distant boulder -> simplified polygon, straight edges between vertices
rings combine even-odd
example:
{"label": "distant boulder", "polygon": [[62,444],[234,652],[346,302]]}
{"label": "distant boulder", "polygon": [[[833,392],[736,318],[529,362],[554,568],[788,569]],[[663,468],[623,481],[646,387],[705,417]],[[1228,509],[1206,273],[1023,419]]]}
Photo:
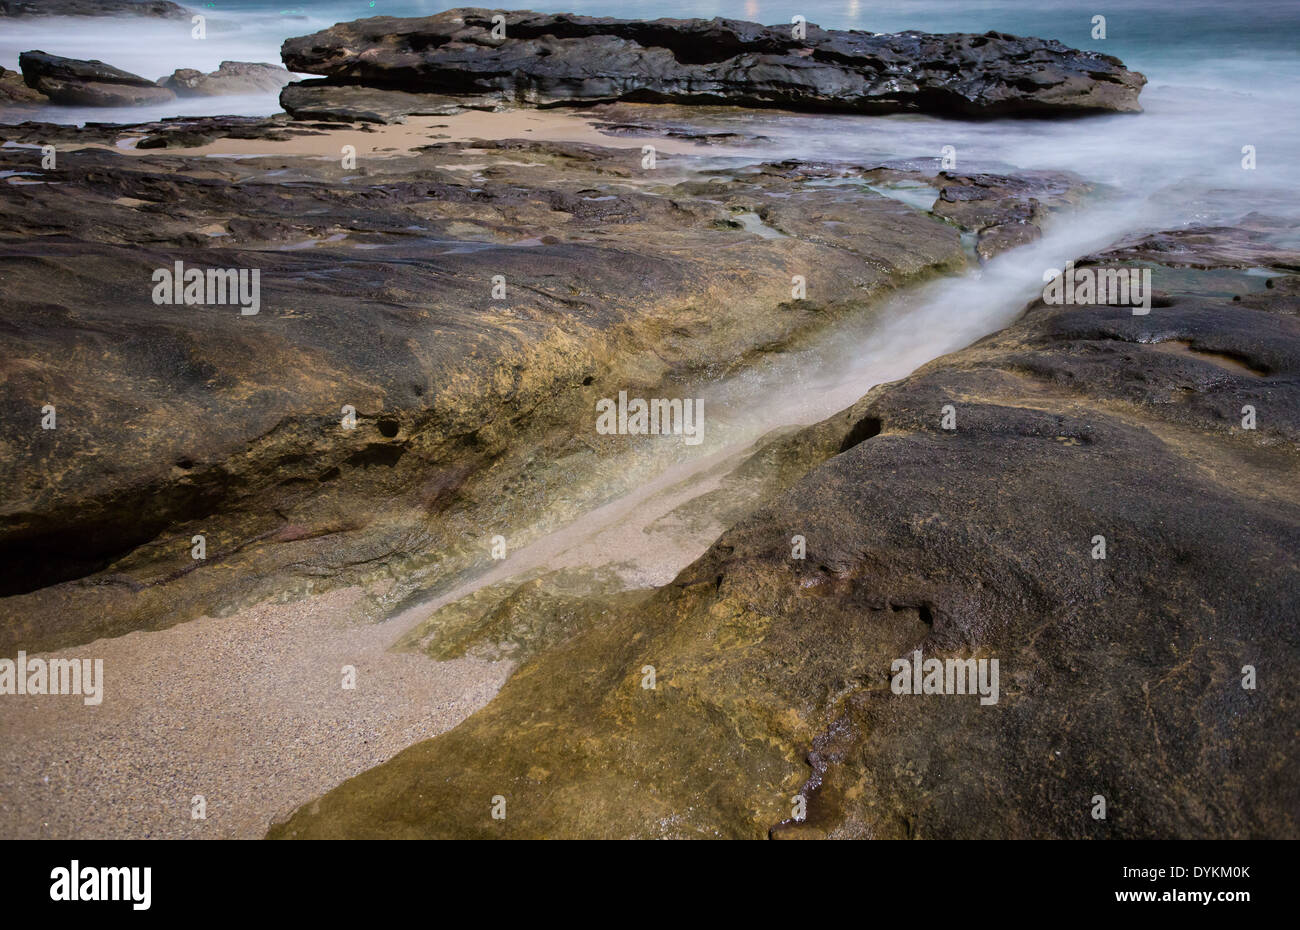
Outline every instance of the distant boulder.
{"label": "distant boulder", "polygon": [[178,69],[171,75],[160,80],[159,85],[172,91],[179,97],[202,97],[270,92],[277,91],[291,80],[291,74],[284,68],[275,64],[223,61],[217,70],[206,74],[194,69]]}
{"label": "distant boulder", "polygon": [[111,107],[140,105],[165,102],[176,98],[174,93],[143,77],[129,73],[97,60],[82,60],[59,57],[42,51],[28,51],[20,54],[19,65],[27,86],[46,96],[56,104]]}

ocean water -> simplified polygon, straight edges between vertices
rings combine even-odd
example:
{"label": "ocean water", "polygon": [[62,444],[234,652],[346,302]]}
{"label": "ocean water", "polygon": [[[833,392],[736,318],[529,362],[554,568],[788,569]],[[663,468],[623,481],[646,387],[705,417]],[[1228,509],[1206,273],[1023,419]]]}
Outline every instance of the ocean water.
{"label": "ocean water", "polygon": [[[1070,46],[1106,51],[1148,76],[1141,114],[1049,121],[1027,120],[966,121],[907,115],[875,117],[740,112],[732,119],[761,123],[773,157],[877,159],[935,157],[945,144],[956,147],[959,170],[1027,168],[1070,169],[1129,198],[1133,226],[1230,221],[1251,211],[1300,216],[1289,167],[1300,146],[1300,52],[1300,4],[1292,0],[1255,0],[1245,3],[1199,0],[1136,0],[1117,8],[1060,0],[888,0],[790,0],[782,4],[752,0],[569,0],[540,8],[636,18],[721,16],[784,24],[796,13],[822,26],[886,32],[912,28],[935,32],[994,30],[1055,38]],[[188,5],[207,16],[207,38],[192,39],[189,23],[136,18],[82,20],[58,18],[8,21],[0,29],[0,64],[15,68],[19,51],[36,48],[69,57],[96,58],[155,79],[183,66],[212,70],[223,60],[278,61],[281,41],[342,21],[376,15],[431,15],[450,5],[424,0],[198,0]],[[278,111],[276,94],[183,100],[160,107],[121,109],[48,108],[26,117],[63,122],[133,122],[165,116],[227,114],[265,115]],[[1094,15],[1106,16],[1106,38],[1092,39]],[[1242,148],[1255,146],[1256,169],[1242,168]]]}

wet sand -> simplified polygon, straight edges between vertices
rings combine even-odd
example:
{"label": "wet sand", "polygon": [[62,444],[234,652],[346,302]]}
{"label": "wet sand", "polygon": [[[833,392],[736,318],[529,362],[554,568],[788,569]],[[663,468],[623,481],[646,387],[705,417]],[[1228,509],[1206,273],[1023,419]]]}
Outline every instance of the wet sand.
{"label": "wet sand", "polygon": [[[220,139],[206,145],[183,148],[134,150],[132,140],[146,137],[127,134],[117,151],[143,155],[176,154],[217,157],[269,155],[339,158],[342,145],[354,145],[357,157],[405,154],[423,146],[441,142],[461,142],[479,139],[528,139],[585,144],[640,150],[643,145],[653,144],[659,154],[702,154],[710,147],[685,139],[655,136],[627,136],[602,133],[595,127],[599,120],[583,110],[514,109],[499,111],[467,111],[449,116],[411,116],[403,124],[373,125],[364,131],[342,125],[336,130],[323,130],[320,135],[300,135],[284,141],[257,139]],[[735,147],[728,146],[728,154],[737,154]]]}

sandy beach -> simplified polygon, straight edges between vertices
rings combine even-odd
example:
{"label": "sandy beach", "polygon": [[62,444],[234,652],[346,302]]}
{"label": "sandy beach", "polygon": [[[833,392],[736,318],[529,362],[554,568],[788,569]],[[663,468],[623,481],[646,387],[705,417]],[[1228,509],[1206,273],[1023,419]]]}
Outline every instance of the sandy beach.
{"label": "sandy beach", "polygon": [[[12,838],[258,838],[275,819],[342,781],[380,763],[407,746],[451,728],[491,699],[509,673],[510,663],[465,659],[438,663],[419,655],[387,651],[402,623],[361,624],[352,612],[356,592],[347,589],[287,604],[267,603],[229,617],[201,619],[166,630],[91,642],[55,655],[104,660],[104,703],[87,707],[80,696],[7,697],[0,722],[0,834]],[[206,802],[206,819],[193,819],[192,802],[200,794]],[[356,688],[343,689],[343,666],[356,668]]]}
{"label": "sandy beach", "polygon": [[[708,148],[692,140],[664,137],[621,136],[600,131],[597,125],[601,120],[583,109],[522,109],[470,110],[448,116],[411,116],[403,123],[372,125],[362,130],[343,123],[337,129],[319,129],[317,135],[302,135],[286,140],[224,138],[205,145],[169,150],[178,155],[220,157],[281,156],[339,158],[342,146],[353,146],[358,159],[404,154],[434,143],[456,143],[480,139],[489,140],[520,139],[638,149],[652,140],[658,154],[699,154]],[[158,155],[159,149],[135,149],[134,143],[145,136],[125,133],[116,150],[141,155]],[[649,109],[648,115],[653,115],[652,105],[641,105]],[[730,146],[728,152],[743,154]]]}

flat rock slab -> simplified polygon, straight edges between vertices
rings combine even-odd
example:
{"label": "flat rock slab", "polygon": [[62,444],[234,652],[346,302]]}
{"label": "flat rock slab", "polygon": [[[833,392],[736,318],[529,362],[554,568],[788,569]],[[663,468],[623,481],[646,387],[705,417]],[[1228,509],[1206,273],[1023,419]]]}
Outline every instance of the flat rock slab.
{"label": "flat rock slab", "polygon": [[497,104],[479,97],[454,97],[443,94],[421,93],[387,90],[358,85],[335,85],[325,81],[307,81],[288,84],[280,93],[280,105],[295,119],[334,122],[354,122],[384,124],[402,123],[410,116],[443,116],[456,114],[466,109],[495,109]]}
{"label": "flat rock slab", "polygon": [[[377,17],[343,24],[283,43],[282,58],[290,70],[327,76],[337,83],[365,84],[409,92],[487,96],[498,100],[542,106],[632,100],[875,113],[908,111],[973,116],[1038,116],[1139,110],[1138,95],[1146,79],[1109,55],[1066,48],[1060,42],[995,33],[933,35],[911,32],[888,35],[828,30],[809,24],[804,37],[795,37],[791,26],[766,26],[728,19],[638,21],[573,15],[463,8],[424,18]],[[504,15],[504,38],[494,33],[493,17]]]}
{"label": "flat rock slab", "polygon": [[[494,701],[460,727],[338,787],[273,830],[273,837],[1284,838],[1297,833],[1300,705],[1291,686],[1300,671],[1300,321],[1296,276],[1279,273],[1267,289],[1240,271],[1186,268],[1154,265],[1154,284],[1167,294],[1144,316],[1125,306],[1033,304],[1015,325],[870,393],[848,410],[758,453],[776,459],[803,450],[811,469],[730,530],[670,585],[632,606],[593,596],[555,608],[534,597],[528,623],[557,625],[559,640],[524,663]],[[984,704],[976,693],[899,693],[893,664],[920,651],[925,660],[999,662],[998,700]],[[1241,300],[1215,295],[1221,274],[1235,274]],[[1205,249],[1220,253],[1232,237],[1202,229]],[[507,797],[508,818],[493,821],[487,798]],[[796,534],[806,540],[805,558],[791,551]],[[558,625],[591,615],[580,631]],[[1102,258],[1125,268],[1123,249]]]}

